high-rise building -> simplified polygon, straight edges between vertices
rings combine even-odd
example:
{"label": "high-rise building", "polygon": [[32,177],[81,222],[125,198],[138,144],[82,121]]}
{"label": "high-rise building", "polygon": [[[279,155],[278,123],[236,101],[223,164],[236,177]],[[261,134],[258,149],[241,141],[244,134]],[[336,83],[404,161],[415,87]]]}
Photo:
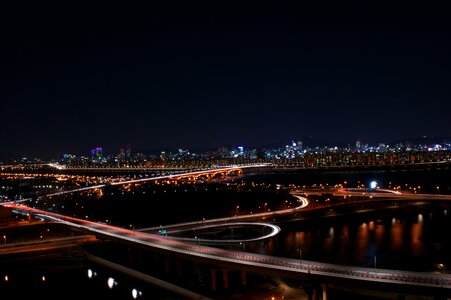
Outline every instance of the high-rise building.
{"label": "high-rise building", "polygon": [[303,148],[303,143],[300,139],[297,143],[297,148],[300,152]]}
{"label": "high-rise building", "polygon": [[127,144],[126,147],[125,152],[126,150],[125,154],[126,158],[131,158],[132,152],[132,148],[131,144]]}
{"label": "high-rise building", "polygon": [[91,156],[98,158],[102,157],[103,153],[103,148],[101,147],[97,147],[93,149],[89,152],[91,152]]}
{"label": "high-rise building", "polygon": [[225,157],[229,156],[229,152],[227,148],[228,147],[223,146],[221,147],[217,150],[217,152],[219,157]]}
{"label": "high-rise building", "polygon": [[357,151],[361,150],[361,141],[359,140],[357,140],[355,144],[355,147]]}

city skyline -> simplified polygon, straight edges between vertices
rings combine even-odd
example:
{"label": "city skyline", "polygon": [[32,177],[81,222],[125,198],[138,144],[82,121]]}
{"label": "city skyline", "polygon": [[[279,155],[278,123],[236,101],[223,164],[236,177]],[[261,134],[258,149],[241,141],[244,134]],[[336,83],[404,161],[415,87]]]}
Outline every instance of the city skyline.
{"label": "city skyline", "polygon": [[380,141],[373,143],[369,143],[364,140],[358,139],[354,141],[343,141],[335,142],[318,140],[312,137],[297,138],[281,142],[268,143],[261,145],[230,144],[228,145],[222,144],[215,147],[194,148],[190,147],[166,147],[147,149],[135,148],[135,145],[127,144],[122,144],[117,148],[113,148],[108,145],[104,145],[96,144],[90,148],[82,149],[78,152],[74,151],[68,151],[57,153],[52,156],[48,154],[38,155],[24,155],[0,153],[0,165],[2,161],[25,160],[35,159],[49,161],[60,160],[67,156],[80,157],[125,157],[130,158],[137,155],[141,159],[161,157],[162,153],[179,158],[203,158],[216,156],[231,157],[239,153],[253,153],[252,156],[255,156],[257,152],[261,153],[279,153],[293,150],[300,153],[301,150],[305,153],[318,151],[323,152],[347,152],[351,151],[364,152],[377,152],[444,151],[449,151],[451,148],[451,137],[420,136],[401,139],[393,141]]}
{"label": "city skyline", "polygon": [[256,147],[308,137],[332,143],[361,141],[367,143],[390,142],[416,136],[451,137],[449,90],[451,60],[448,54],[451,50],[449,15],[438,7],[391,6],[390,10],[362,5],[355,7],[339,7],[326,9],[278,7],[220,11],[216,6],[211,14],[185,4],[171,8],[103,10],[20,13],[12,12],[2,20],[4,34],[0,51],[2,63],[2,115],[0,157],[35,156],[53,157],[65,153],[83,153],[97,146],[118,150],[128,143],[143,151],[165,148],[213,149],[226,145],[242,145]]}

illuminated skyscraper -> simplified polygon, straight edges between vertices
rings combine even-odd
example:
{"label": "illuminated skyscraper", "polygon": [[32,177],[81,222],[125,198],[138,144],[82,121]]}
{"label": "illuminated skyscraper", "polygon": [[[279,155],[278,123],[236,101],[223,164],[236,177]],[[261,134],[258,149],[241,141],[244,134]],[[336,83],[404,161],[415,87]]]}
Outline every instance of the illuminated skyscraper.
{"label": "illuminated skyscraper", "polygon": [[91,155],[92,157],[101,158],[103,154],[103,148],[101,147],[97,147],[91,150]]}
{"label": "illuminated skyscraper", "polygon": [[302,141],[298,141],[297,144],[297,150],[301,151],[303,148],[303,142]]}
{"label": "illuminated skyscraper", "polygon": [[126,158],[131,158],[132,152],[132,148],[131,144],[127,144],[126,146],[125,153]]}
{"label": "illuminated skyscraper", "polygon": [[357,140],[355,144],[355,147],[357,151],[361,150],[361,141],[359,140]]}

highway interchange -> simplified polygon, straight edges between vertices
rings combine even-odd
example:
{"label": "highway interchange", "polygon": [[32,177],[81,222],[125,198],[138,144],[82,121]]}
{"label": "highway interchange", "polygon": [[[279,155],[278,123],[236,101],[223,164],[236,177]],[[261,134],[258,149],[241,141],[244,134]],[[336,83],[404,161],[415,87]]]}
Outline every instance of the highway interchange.
{"label": "highway interchange", "polygon": [[[151,234],[140,231],[131,230],[96,222],[74,218],[37,209],[26,206],[22,203],[7,202],[1,204],[19,212],[32,214],[39,218],[58,222],[82,229],[89,233],[135,243],[140,245],[202,260],[207,262],[224,264],[239,269],[243,268],[259,272],[263,271],[267,273],[285,275],[291,277],[295,277],[299,275],[313,275],[356,280],[442,288],[451,289],[451,275],[447,274],[429,273],[346,266],[305,260],[270,256],[246,252],[220,249],[185,241],[178,241],[159,234]],[[405,194],[372,191],[374,192],[341,189],[334,191],[332,195],[343,196],[366,196],[370,202],[379,199],[414,200],[451,200],[451,196],[445,195]],[[292,193],[301,203],[299,207],[275,211],[211,220],[204,220],[202,226],[212,226],[216,224],[227,222],[240,222],[251,219],[255,220],[270,216],[294,213],[308,206],[308,200],[301,194],[306,194],[306,191],[299,190]],[[119,182],[114,184],[125,184],[153,180],[172,178],[179,174]],[[88,188],[94,189],[106,186],[101,185],[63,192],[70,193],[82,191]],[[193,222],[164,227],[167,229],[193,225]],[[145,231],[159,229],[155,228],[146,228]],[[62,193],[54,193],[46,196],[54,196]],[[272,234],[278,231],[274,226]],[[195,171],[197,175],[202,171]],[[222,168],[222,172],[228,168]]]}

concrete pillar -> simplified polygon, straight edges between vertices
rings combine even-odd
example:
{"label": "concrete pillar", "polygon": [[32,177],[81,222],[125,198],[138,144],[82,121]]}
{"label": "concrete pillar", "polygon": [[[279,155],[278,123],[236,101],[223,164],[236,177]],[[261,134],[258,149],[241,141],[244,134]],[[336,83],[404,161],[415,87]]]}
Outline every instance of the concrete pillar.
{"label": "concrete pillar", "polygon": [[216,269],[210,269],[211,279],[211,287],[212,291],[216,291],[217,288],[216,283]]}
{"label": "concrete pillar", "polygon": [[133,263],[133,251],[131,247],[128,247],[128,259],[130,263]]}
{"label": "concrete pillar", "polygon": [[169,275],[170,273],[170,263],[169,259],[165,258],[163,259],[164,263],[165,274]]}
{"label": "concrete pillar", "polygon": [[327,300],[328,292],[328,288],[326,283],[323,283],[322,286],[322,300]]}
{"label": "concrete pillar", "polygon": [[143,266],[142,253],[140,249],[139,248],[135,250],[134,253],[135,264],[140,267]]}
{"label": "concrete pillar", "polygon": [[223,277],[223,288],[226,289],[229,287],[228,274],[228,269],[222,269]]}
{"label": "concrete pillar", "polygon": [[178,260],[177,257],[175,260],[177,273],[177,277],[181,278],[182,276],[182,264],[179,258]]}
{"label": "concrete pillar", "polygon": [[128,247],[128,259],[131,265],[132,264],[134,266],[143,266],[142,257],[140,250],[132,247]]}
{"label": "concrete pillar", "polygon": [[201,268],[199,264],[195,262],[193,262],[193,266],[192,269],[195,274],[201,274]]}
{"label": "concrete pillar", "polygon": [[310,291],[308,299],[311,300],[319,300],[318,294],[318,290],[317,286],[312,286]]}
{"label": "concrete pillar", "polygon": [[243,271],[242,269],[241,274],[241,283],[243,287],[246,287],[247,284],[246,279],[246,271]]}
{"label": "concrete pillar", "polygon": [[154,264],[160,264],[161,262],[161,254],[154,252],[156,253],[153,253],[152,257],[154,262],[156,263]]}

